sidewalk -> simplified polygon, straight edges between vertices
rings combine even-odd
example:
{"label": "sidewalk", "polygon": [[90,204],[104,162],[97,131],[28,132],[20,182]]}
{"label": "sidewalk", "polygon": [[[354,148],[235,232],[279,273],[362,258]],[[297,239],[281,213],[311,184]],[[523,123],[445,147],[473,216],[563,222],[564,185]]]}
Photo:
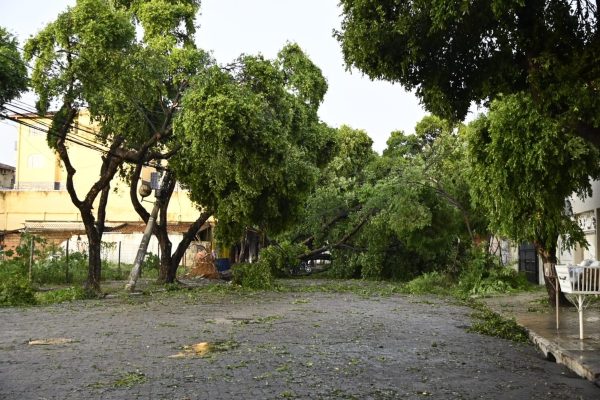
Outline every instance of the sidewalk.
{"label": "sidewalk", "polygon": [[598,303],[592,305],[584,310],[584,340],[579,340],[579,322],[576,308],[560,308],[559,330],[556,329],[556,323],[555,310],[548,305],[546,292],[538,291],[533,293],[512,294],[482,299],[493,310],[507,317],[514,317],[517,323],[527,330],[532,341],[548,359],[564,365],[582,377],[594,382],[600,387],[600,308]]}

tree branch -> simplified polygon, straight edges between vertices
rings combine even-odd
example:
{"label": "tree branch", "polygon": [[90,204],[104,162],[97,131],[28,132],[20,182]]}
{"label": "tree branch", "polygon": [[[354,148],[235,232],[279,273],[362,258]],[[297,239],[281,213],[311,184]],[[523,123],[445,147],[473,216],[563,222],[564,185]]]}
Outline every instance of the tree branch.
{"label": "tree branch", "polygon": [[212,213],[207,211],[203,211],[198,218],[188,229],[186,233],[183,236],[182,240],[177,247],[172,257],[172,261],[173,265],[178,265],[184,254],[189,245],[195,236],[202,226],[208,219]]}
{"label": "tree branch", "polygon": [[137,187],[140,177],[143,166],[141,162],[138,162],[135,167],[134,171],[130,180],[130,185],[129,192],[131,201],[134,209],[143,221],[145,223],[147,223],[150,216],[150,214],[141,203],[138,198],[137,193]]}
{"label": "tree branch", "polygon": [[371,217],[377,214],[381,210],[375,209],[371,209],[363,218],[352,230],[342,237],[339,241],[332,245],[326,245],[314,250],[313,250],[298,257],[299,259],[304,260],[310,259],[316,255],[320,254],[328,250],[335,248],[339,248],[343,246],[369,221]]}

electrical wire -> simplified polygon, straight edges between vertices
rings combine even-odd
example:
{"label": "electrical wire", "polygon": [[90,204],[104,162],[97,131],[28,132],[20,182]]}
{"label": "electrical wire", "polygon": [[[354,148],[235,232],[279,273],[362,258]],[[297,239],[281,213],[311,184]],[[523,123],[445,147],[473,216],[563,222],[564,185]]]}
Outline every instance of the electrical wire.
{"label": "electrical wire", "polygon": [[[61,138],[60,135],[50,132],[50,125],[38,122],[39,123],[33,123],[26,121],[31,119],[31,115],[24,114],[8,107],[5,104],[4,108],[18,117],[0,114],[0,118],[12,121],[24,126],[37,130],[46,134],[57,138]],[[110,155],[116,157],[121,157],[108,149],[99,147],[95,142],[89,140],[87,141],[83,140],[79,135],[67,135],[64,139],[70,142],[100,153],[104,155]],[[156,163],[148,162],[142,162],[142,165],[154,168],[158,170],[165,170],[166,168]],[[133,164],[134,162],[124,161],[129,164]],[[71,129],[77,129],[76,127],[70,126]],[[41,128],[39,124],[44,125]]]}
{"label": "electrical wire", "polygon": [[[27,104],[19,100],[12,100],[11,102],[0,107],[0,111],[4,109],[18,116],[20,118],[14,118],[0,113],[0,119],[4,118],[43,132],[49,135],[53,135],[50,132],[51,125],[39,120],[35,122],[47,128],[43,129],[33,124],[22,121],[22,118],[26,118],[31,119],[32,114],[39,115],[35,107]],[[103,141],[107,139],[91,129],[86,129],[79,125],[75,126],[70,124],[65,140],[88,148],[106,155],[107,154],[118,157],[119,156],[113,153],[108,149],[99,146],[97,141],[81,135],[76,132],[84,132],[97,138]],[[23,60],[19,60],[4,53],[0,53],[1,56],[15,63],[23,63],[29,70],[34,70],[33,66]],[[149,162],[144,162],[141,164],[158,169],[166,170],[167,168],[160,166],[160,164]],[[19,51],[24,51],[23,47],[17,45],[15,46]],[[126,97],[130,98],[130,93],[126,92],[122,92]],[[54,60],[50,66],[52,68],[55,63]],[[63,65],[57,65],[58,68],[63,68]],[[39,57],[35,54],[34,57]]]}

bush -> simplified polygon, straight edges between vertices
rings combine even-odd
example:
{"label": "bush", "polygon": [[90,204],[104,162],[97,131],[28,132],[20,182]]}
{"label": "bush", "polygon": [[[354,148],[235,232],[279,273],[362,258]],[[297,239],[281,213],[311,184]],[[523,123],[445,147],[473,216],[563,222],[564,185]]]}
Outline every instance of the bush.
{"label": "bush", "polygon": [[67,261],[65,255],[50,257],[35,262],[33,268],[33,280],[39,284],[57,284],[75,282],[83,282],[87,278],[88,268],[87,255],[78,252],[74,252],[69,255],[68,270],[67,267]]}
{"label": "bush", "polygon": [[0,306],[10,306],[33,305],[37,303],[32,286],[30,284],[26,278],[17,274],[12,274],[9,278],[5,277],[0,284]]}
{"label": "bush", "polygon": [[232,282],[246,288],[262,290],[270,289],[274,287],[274,276],[270,267],[266,262],[259,261],[259,262],[250,264],[246,263],[237,264],[232,267]]}
{"label": "bush", "polygon": [[160,266],[160,261],[159,257],[151,252],[147,253],[147,254],[142,266],[143,270],[147,271],[151,270],[155,270],[158,271]]}
{"label": "bush", "polygon": [[531,287],[524,274],[518,272],[512,268],[500,265],[498,259],[480,247],[477,247],[472,250],[470,259],[467,262],[465,267],[459,275],[459,281],[457,289],[460,295],[484,295],[496,293],[504,293],[519,290],[526,290]]}
{"label": "bush", "polygon": [[404,288],[405,291],[412,294],[425,294],[429,293],[436,294],[448,294],[451,289],[451,279],[448,275],[435,271],[433,272],[425,273],[407,283]]}
{"label": "bush", "polygon": [[68,302],[76,300],[81,300],[90,298],[89,294],[88,294],[84,288],[80,287],[70,287],[68,288],[55,290],[39,293],[37,293],[36,297],[40,305],[41,304],[52,304],[57,303]]}
{"label": "bush", "polygon": [[286,277],[290,276],[290,269],[300,263],[298,256],[306,252],[307,248],[301,244],[295,244],[285,241],[277,245],[272,245],[265,248],[261,249],[259,257],[259,262],[267,265],[270,269],[274,277]]}

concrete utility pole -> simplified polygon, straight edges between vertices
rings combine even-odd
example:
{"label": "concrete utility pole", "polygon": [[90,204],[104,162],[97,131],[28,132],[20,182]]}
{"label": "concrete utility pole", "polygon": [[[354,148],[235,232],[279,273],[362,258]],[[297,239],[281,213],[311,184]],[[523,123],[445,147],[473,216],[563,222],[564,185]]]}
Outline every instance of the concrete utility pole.
{"label": "concrete utility pole", "polygon": [[136,284],[141,272],[141,267],[146,255],[147,250],[159,210],[164,200],[162,189],[167,186],[168,182],[171,178],[171,173],[167,170],[163,175],[156,191],[154,204],[143,235],[130,275],[129,280],[125,287],[125,289],[131,292],[135,290]]}

